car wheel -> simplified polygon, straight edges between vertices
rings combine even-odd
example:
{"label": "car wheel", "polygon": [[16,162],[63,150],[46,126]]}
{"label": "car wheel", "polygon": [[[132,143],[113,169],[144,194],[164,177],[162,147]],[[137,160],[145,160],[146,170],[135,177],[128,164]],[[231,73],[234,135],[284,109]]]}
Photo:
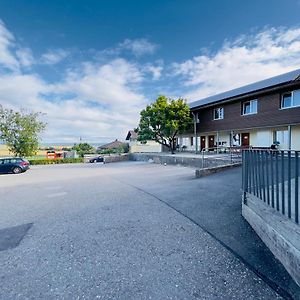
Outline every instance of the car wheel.
{"label": "car wheel", "polygon": [[22,169],[19,167],[14,167],[12,170],[12,171],[14,174],[18,174],[22,172]]}

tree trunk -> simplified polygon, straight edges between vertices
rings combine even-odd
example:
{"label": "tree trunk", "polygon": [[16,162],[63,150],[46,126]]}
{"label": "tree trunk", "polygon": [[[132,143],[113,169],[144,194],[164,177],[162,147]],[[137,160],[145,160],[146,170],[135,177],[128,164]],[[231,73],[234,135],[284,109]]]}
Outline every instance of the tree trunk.
{"label": "tree trunk", "polygon": [[172,139],[170,142],[170,150],[172,154],[175,154],[176,147],[175,142],[176,144],[176,139]]}

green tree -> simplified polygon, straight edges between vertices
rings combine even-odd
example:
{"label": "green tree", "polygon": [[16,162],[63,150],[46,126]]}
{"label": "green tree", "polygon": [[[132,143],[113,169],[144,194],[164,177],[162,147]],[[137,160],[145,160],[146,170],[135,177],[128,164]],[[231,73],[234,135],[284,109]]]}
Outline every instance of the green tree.
{"label": "green tree", "polygon": [[80,144],[75,144],[72,148],[72,150],[75,150],[82,158],[84,155],[85,154],[91,154],[95,153],[95,148],[87,143],[78,143]]}
{"label": "green tree", "polygon": [[185,100],[180,97],[178,100],[170,99],[162,95],[158,97],[156,101],[140,112],[140,120],[138,130],[138,140],[144,142],[148,140],[153,140],[167,147],[174,153],[176,146],[176,136],[192,128],[192,119],[190,115],[190,110]]}
{"label": "green tree", "polygon": [[21,112],[16,112],[10,109],[4,109],[0,104],[0,139],[4,141],[8,147],[11,152],[16,156],[31,156],[37,153],[38,147],[38,137],[41,132],[46,128],[46,124],[39,120],[41,113],[39,112],[27,112],[24,110],[19,111]]}

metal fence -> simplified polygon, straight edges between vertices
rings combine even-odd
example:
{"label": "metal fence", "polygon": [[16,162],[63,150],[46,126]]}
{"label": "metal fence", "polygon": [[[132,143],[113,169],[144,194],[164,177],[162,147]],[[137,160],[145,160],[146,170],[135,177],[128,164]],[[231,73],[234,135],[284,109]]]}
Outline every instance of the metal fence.
{"label": "metal fence", "polygon": [[210,167],[209,166],[208,162],[215,158],[215,161],[219,161],[221,165],[234,164],[240,164],[242,161],[242,151],[246,148],[238,147],[214,147],[212,148],[203,148],[201,151],[202,168]]}
{"label": "metal fence", "polygon": [[244,202],[246,205],[246,193],[250,193],[260,199],[265,203],[295,222],[295,223],[299,224],[299,168],[300,170],[299,151],[283,151],[261,150],[243,150],[243,182]]}

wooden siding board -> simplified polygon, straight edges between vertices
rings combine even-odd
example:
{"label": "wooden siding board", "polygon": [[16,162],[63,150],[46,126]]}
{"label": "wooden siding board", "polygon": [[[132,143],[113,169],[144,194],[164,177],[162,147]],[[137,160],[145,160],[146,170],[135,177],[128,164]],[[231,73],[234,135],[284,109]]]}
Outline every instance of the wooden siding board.
{"label": "wooden siding board", "polygon": [[[300,107],[285,109],[280,109],[280,102],[281,96],[280,92],[275,94],[267,95],[258,98],[258,110],[257,114],[247,115],[241,115],[242,107],[242,101],[237,101],[220,105],[218,105],[207,108],[196,110],[199,114],[200,122],[197,126],[197,133],[231,130],[241,130],[245,129],[285,125],[290,124],[300,124]],[[213,110],[218,107],[224,107],[224,120],[213,120]]]}

